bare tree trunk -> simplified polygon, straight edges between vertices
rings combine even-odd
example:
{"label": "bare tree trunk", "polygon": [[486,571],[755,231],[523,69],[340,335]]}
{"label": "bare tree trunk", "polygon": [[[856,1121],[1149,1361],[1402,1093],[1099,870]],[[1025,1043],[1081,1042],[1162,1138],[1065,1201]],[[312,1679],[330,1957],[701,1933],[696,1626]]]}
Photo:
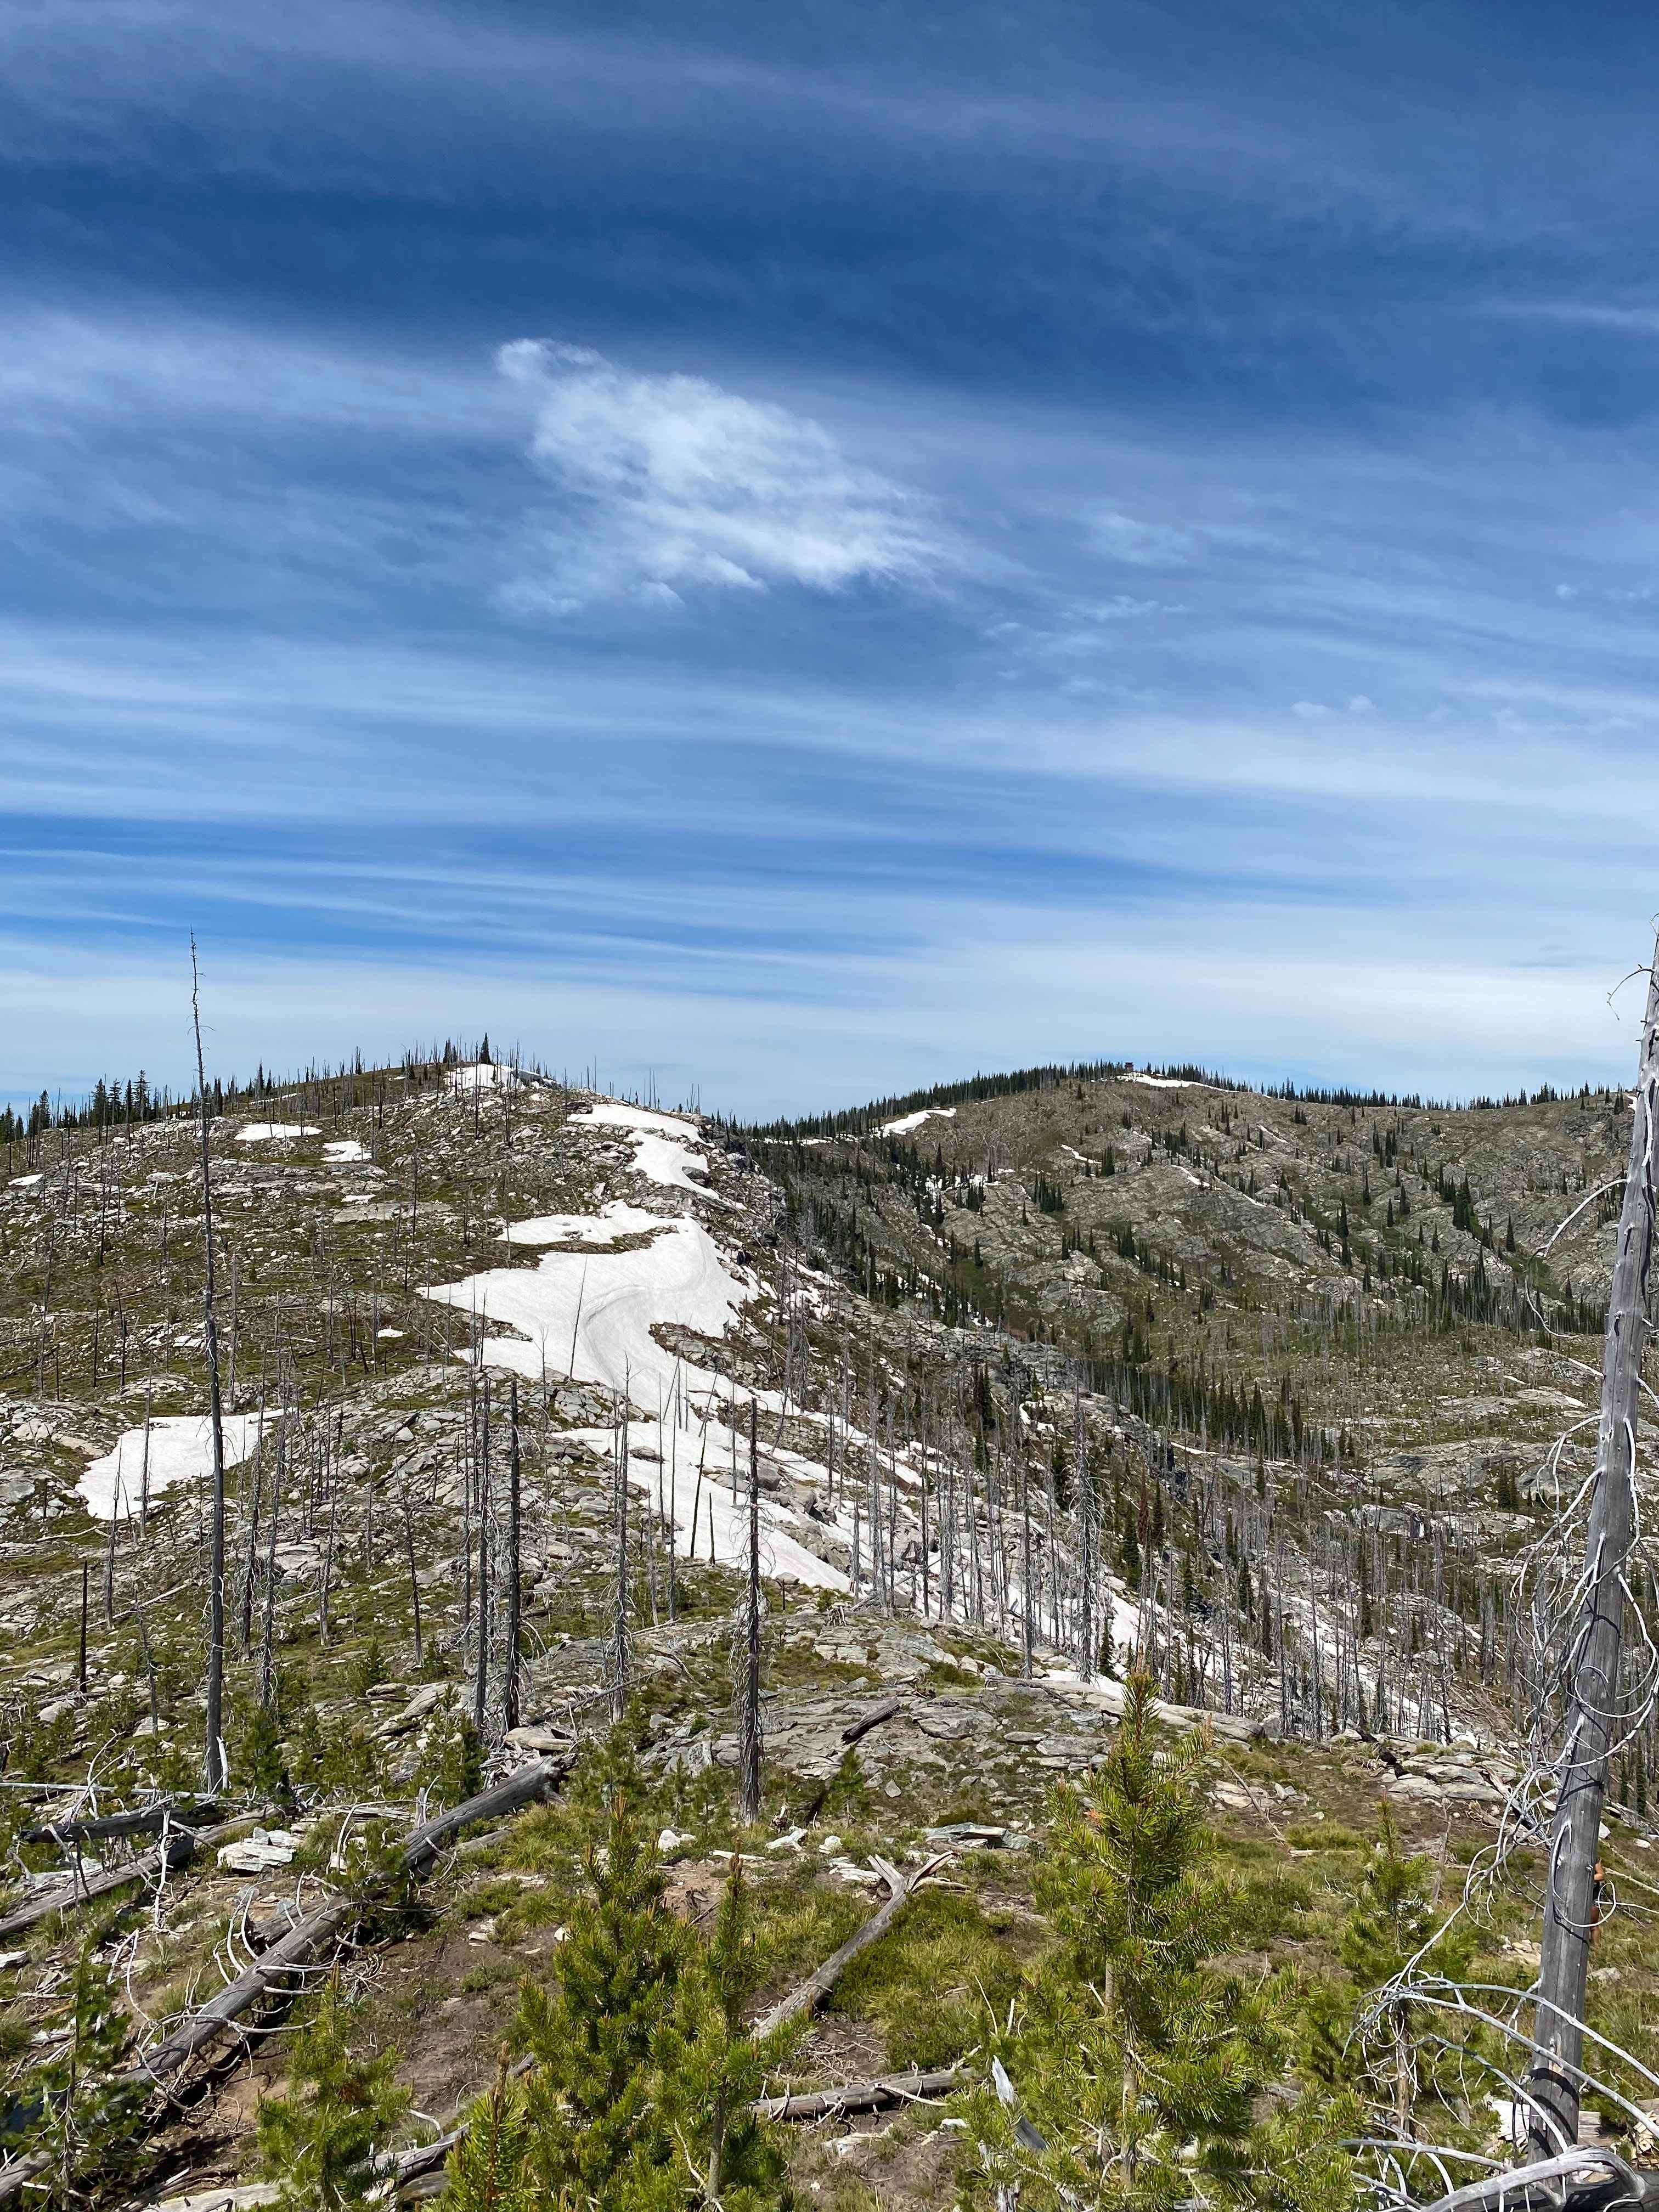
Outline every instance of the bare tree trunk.
{"label": "bare tree trunk", "polygon": [[109,1534],[106,1551],[103,1580],[103,1609],[106,1624],[112,1626],[114,1615],[114,1586],[116,1542],[120,1503],[121,1484],[118,1475],[112,1503]]}
{"label": "bare tree trunk", "polygon": [[[621,1721],[626,1712],[629,1666],[628,1545],[628,1409],[624,1401],[618,1428],[615,1470],[615,1613],[612,1656],[612,1711],[615,1720]],[[710,1554],[713,1560],[713,1501],[710,1498]]]}
{"label": "bare tree trunk", "polygon": [[419,1585],[412,1510],[409,1497],[406,1493],[402,1501],[410,1575],[413,1619],[414,1662],[417,1675],[423,1670],[423,1650]]}
{"label": "bare tree trunk", "polygon": [[286,1459],[287,1422],[285,1407],[277,1428],[276,1463],[268,1526],[263,1617],[260,1677],[260,1700],[262,1706],[270,1706],[275,1686],[273,1663],[275,1587],[276,1566],[276,1555]]}
{"label": "bare tree trunk", "polygon": [[1583,2028],[1589,1948],[1596,1912],[1598,1837],[1620,1693],[1627,1557],[1633,1528],[1635,1437],[1656,1203],[1655,1130],[1659,1111],[1659,948],[1656,948],[1644,1013],[1627,1170],[1606,1332],[1597,1454],[1587,1530],[1585,1562],[1573,1618],[1559,1626],[1574,1665],[1559,1767],[1559,1788],[1545,1905],[1529,2092],[1534,2102],[1529,2131],[1530,2154],[1542,2159],[1577,2143]]}
{"label": "bare tree trunk", "polygon": [[759,1486],[757,1443],[757,1401],[750,1396],[748,1573],[740,1751],[740,1796],[742,1817],[749,1824],[759,1818],[763,1779],[760,1701],[762,1648],[759,1527]]}
{"label": "bare tree trunk", "polygon": [[1096,1671],[1098,1645],[1097,1605],[1098,1516],[1083,1408],[1082,1378],[1079,1373],[1074,1394],[1074,1484],[1079,1528],[1079,1614],[1078,1662],[1079,1674],[1086,1681]]}
{"label": "bare tree trunk", "polygon": [[505,1644],[502,1705],[503,1732],[518,1727],[520,1716],[520,1454],[516,1376],[510,1381],[510,1430],[507,1535]]}
{"label": "bare tree trunk", "polygon": [[1033,1559],[1030,1466],[1019,1419],[1018,1399],[1015,1399],[1012,1421],[1014,1432],[1014,1447],[1018,1453],[1022,1524],[1021,1542],[1021,1678],[1030,1680],[1033,1675],[1034,1610],[1033,1606]]}
{"label": "bare tree trunk", "polygon": [[491,1601],[489,1525],[490,1498],[490,1383],[487,1375],[483,1382],[481,1421],[481,1453],[477,1480],[478,1568],[477,1616],[477,1663],[475,1675],[473,1715],[474,1727],[481,1741],[485,1738],[488,1718],[488,1687]]}
{"label": "bare tree trunk", "polygon": [[250,1650],[253,1596],[258,1567],[258,1547],[264,1449],[264,1405],[262,1396],[252,1484],[252,1496],[248,1516],[247,1545],[240,1603],[240,1640],[244,1655]]}
{"label": "bare tree trunk", "polygon": [[226,1787],[228,1777],[222,1729],[225,1622],[224,1590],[225,1479],[220,1372],[215,1304],[215,1268],[210,1164],[209,1121],[199,1013],[199,986],[195,942],[191,937],[192,1014],[198,1077],[198,1122],[204,1214],[204,1342],[208,1369],[212,1469],[206,1705],[204,1725],[204,1781],[209,1795],[216,1795]]}

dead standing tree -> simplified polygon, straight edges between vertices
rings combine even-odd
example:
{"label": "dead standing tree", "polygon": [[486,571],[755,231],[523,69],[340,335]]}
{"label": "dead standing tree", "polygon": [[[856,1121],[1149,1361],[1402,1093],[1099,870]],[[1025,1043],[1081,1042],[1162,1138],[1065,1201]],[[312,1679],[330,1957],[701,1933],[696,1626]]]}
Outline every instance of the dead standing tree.
{"label": "dead standing tree", "polygon": [[752,1823],[760,1817],[763,1786],[763,1755],[761,1707],[762,1633],[759,1526],[759,1484],[757,1400],[750,1396],[748,1560],[740,1718],[740,1809],[744,1822]]}
{"label": "dead standing tree", "polygon": [[518,1379],[515,1375],[510,1381],[509,1416],[510,1431],[505,1569],[505,1646],[502,1697],[503,1734],[516,1729],[520,1723],[521,1617],[520,1564],[521,1545],[520,1515],[521,1462],[519,1418]]}
{"label": "dead standing tree", "polygon": [[1557,1797],[1546,1889],[1530,2090],[1530,2154],[1541,2160],[1577,2142],[1587,1974],[1595,1922],[1598,1836],[1620,1709],[1625,1607],[1631,1599],[1626,1570],[1635,1528],[1635,1443],[1656,1206],[1655,1129],[1659,1127],[1659,951],[1649,975],[1625,1190],[1605,1336],[1596,1461],[1592,1482],[1583,1567],[1563,1641],[1571,1663],[1563,1738],[1556,1765]]}
{"label": "dead standing tree", "polygon": [[204,1344],[209,1382],[212,1486],[210,1551],[209,1621],[204,1740],[204,1780],[207,1791],[214,1795],[227,1787],[228,1771],[222,1728],[225,1631],[224,1582],[225,1527],[225,1475],[221,1385],[215,1304],[215,1268],[210,1157],[209,1116],[199,1012],[199,983],[194,935],[191,939],[193,1025],[198,1076],[198,1120],[204,1261]]}
{"label": "dead standing tree", "polygon": [[619,1723],[626,1715],[629,1691],[629,1597],[628,1552],[629,1383],[626,1376],[615,1443],[614,1485],[615,1569],[613,1638],[611,1657],[611,1705],[613,1719]]}

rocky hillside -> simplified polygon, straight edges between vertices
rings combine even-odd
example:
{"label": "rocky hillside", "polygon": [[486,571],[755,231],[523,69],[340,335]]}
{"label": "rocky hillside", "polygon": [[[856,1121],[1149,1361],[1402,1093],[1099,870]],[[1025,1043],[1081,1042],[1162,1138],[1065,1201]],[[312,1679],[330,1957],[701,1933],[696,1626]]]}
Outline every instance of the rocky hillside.
{"label": "rocky hillside", "polygon": [[[908,1866],[932,1880],[780,2062],[769,2087],[807,2093],[902,2068],[969,2069],[1047,1938],[1035,1887],[1057,1784],[1087,1778],[1112,1740],[1132,1662],[1155,1674],[1164,1728],[1204,1742],[1205,1791],[1243,1898],[1239,1952],[1330,1977],[1382,1802],[1449,1881],[1489,1838],[1518,1771],[1514,1717],[1528,1662],[1514,1568],[1572,1462],[1550,1449],[1589,1410],[1626,1101],[1605,1093],[1467,1109],[1264,1096],[1194,1077],[1102,1068],[1006,1079],[787,1129],[746,1131],[569,1091],[529,1071],[448,1059],[234,1095],[208,1127],[226,1465],[227,1789],[201,1804],[212,1525],[199,1132],[188,1113],[44,1127],[17,1145],[1,1208],[0,1727],[4,1729],[12,2151],[29,2156],[32,2081],[64,2036],[78,1955],[117,1967],[130,2051],[143,2052],[305,1910],[367,1882],[390,1837],[540,1759],[556,1796],[444,1850],[390,1920],[358,1911],[345,1971],[362,2048],[389,2051],[414,2106],[380,2148],[413,2150],[489,2085],[520,1983],[549,1974],[582,1883],[596,1760],[627,1760],[684,1920],[705,1924],[743,1852],[762,1916],[757,2010],[823,1960]],[[888,2108],[786,2130],[796,2183],[837,2203],[951,2202],[962,2141],[953,2106]],[[288,2063],[280,2035],[240,2068],[223,2042],[191,2064],[186,2104],[149,2110],[136,2167],[151,2197],[252,2179],[255,2105]],[[763,1807],[744,1823],[735,1800],[752,1475],[763,1586]],[[1643,2034],[1651,1976],[1615,1930],[1601,1951],[1620,2033]],[[1623,1756],[1617,1858],[1646,1850],[1648,1746]],[[1482,1936],[1493,1974],[1524,1963],[1530,1902],[1494,1900]],[[161,1805],[185,1838],[164,1873],[155,1844]],[[413,2160],[402,2193],[431,2193],[444,2169]]]}

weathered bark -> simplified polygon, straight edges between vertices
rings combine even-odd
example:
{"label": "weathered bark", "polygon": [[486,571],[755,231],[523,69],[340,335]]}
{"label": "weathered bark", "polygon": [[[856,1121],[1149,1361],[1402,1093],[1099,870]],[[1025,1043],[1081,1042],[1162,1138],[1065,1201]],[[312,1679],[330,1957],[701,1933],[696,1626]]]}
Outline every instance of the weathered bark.
{"label": "weathered bark", "polygon": [[896,1715],[902,1707],[900,1699],[892,1697],[844,1728],[842,1739],[844,1744],[854,1745],[877,1727]]}
{"label": "weathered bark", "polygon": [[211,1818],[220,1809],[213,1801],[186,1800],[164,1802],[148,1808],[82,1820],[72,1820],[35,1826],[24,1832],[24,1841],[72,1845],[140,1833],[158,1832],[168,1820],[187,1827]]}
{"label": "weathered bark", "polygon": [[162,1872],[186,1865],[202,1839],[186,1828],[170,1832],[165,1844],[121,1868],[103,1870],[90,1878],[73,1879],[29,1901],[0,1920],[0,1940],[8,1939],[48,1919],[73,1910],[82,1904],[112,1893]]}
{"label": "weathered bark", "polygon": [[503,1733],[519,1725],[521,1620],[520,1556],[520,1480],[521,1472],[517,1376],[510,1380],[510,1426],[507,1534],[505,1646],[502,1702]]}
{"label": "weathered bark", "polygon": [[191,938],[192,1013],[198,1076],[198,1127],[204,1213],[204,1345],[208,1370],[212,1465],[208,1641],[204,1769],[206,1790],[211,1794],[224,1790],[229,1778],[222,1732],[225,1625],[224,1589],[225,1513],[225,1475],[220,1373],[216,1328],[208,1110],[199,1015],[199,994],[195,943]]}
{"label": "weathered bark", "polygon": [[756,2023],[752,2033],[760,2041],[786,2023],[818,2008],[852,1961],[885,1935],[938,1863],[933,1862],[908,1881],[883,1861],[872,1861],[887,1881],[891,1893],[886,1902],[803,1983],[780,2000]]}
{"label": "weathered bark", "polygon": [[926,2071],[914,2070],[891,2075],[854,2081],[822,2090],[758,2099],[752,2108],[759,2118],[779,2122],[807,2123],[834,2115],[854,2114],[882,2109],[889,2106],[947,2096],[961,2085],[962,2075],[958,2065]]}
{"label": "weathered bark", "polygon": [[488,1740],[488,1688],[491,1600],[491,1583],[489,1553],[490,1473],[490,1382],[487,1375],[483,1381],[482,1401],[481,1454],[477,1483],[478,1555],[477,1661],[474,1690],[474,1726],[480,1741]]}
{"label": "weathered bark", "polygon": [[[337,1897],[324,1902],[295,1923],[265,1951],[258,1962],[192,2015],[134,2069],[134,2078],[161,2081],[182,2067],[273,1991],[286,1970],[306,1963],[335,1940],[362,1908],[350,1899]],[[489,1789],[416,1827],[405,1838],[399,1856],[411,1879],[424,1877],[450,1838],[474,1822],[520,1808],[556,1785],[568,1770],[568,1759],[544,1759],[532,1763]]]}
{"label": "weathered bark", "polygon": [[616,1442],[614,1517],[616,1539],[613,1638],[611,1659],[611,1702],[613,1718],[621,1722],[627,1711],[629,1661],[628,1556],[628,1407],[624,1401]]}
{"label": "weathered bark", "polygon": [[1634,1451],[1656,1206],[1655,1133],[1659,1122],[1659,952],[1656,947],[1644,1013],[1626,1176],[1605,1338],[1597,1452],[1587,1529],[1585,1562],[1574,1617],[1561,1625],[1563,1644],[1575,1662],[1559,1765],[1559,1788],[1546,1895],[1529,2093],[1533,2102],[1528,2147],[1535,2161],[1577,2143],[1586,1981],[1595,1919],[1598,1836],[1620,1698],[1626,1563],[1633,1532]]}
{"label": "weathered bark", "polygon": [[758,1505],[757,1401],[750,1396],[749,1528],[744,1658],[740,1721],[740,1812],[744,1822],[754,1822],[760,1815],[763,1784],[763,1755],[761,1716],[761,1604]]}

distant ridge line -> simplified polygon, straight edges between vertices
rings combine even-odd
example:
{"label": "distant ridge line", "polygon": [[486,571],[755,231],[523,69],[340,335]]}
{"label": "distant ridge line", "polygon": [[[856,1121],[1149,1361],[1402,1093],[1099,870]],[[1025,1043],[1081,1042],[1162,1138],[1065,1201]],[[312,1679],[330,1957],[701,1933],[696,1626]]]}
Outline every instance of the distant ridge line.
{"label": "distant ridge line", "polygon": [[[1130,1060],[1103,1060],[1047,1064],[998,1073],[983,1073],[823,1114],[732,1126],[752,1139],[790,1141],[807,1138],[857,1137],[878,1133],[884,1124],[924,1108],[942,1108],[1058,1087],[1069,1083],[1124,1079],[1135,1075],[1300,1103],[1416,1111],[1474,1111],[1554,1103],[1565,1095],[1547,1082],[1533,1093],[1524,1091],[1496,1098],[1483,1094],[1462,1102],[1424,1098],[1420,1094],[1297,1085],[1287,1079],[1278,1084],[1255,1085],[1189,1062],[1138,1069]],[[1607,1086],[1583,1084],[1579,1097],[1609,1095]]]}

